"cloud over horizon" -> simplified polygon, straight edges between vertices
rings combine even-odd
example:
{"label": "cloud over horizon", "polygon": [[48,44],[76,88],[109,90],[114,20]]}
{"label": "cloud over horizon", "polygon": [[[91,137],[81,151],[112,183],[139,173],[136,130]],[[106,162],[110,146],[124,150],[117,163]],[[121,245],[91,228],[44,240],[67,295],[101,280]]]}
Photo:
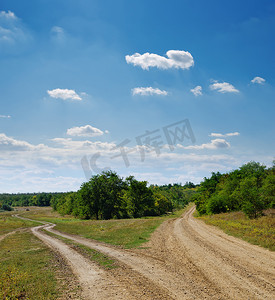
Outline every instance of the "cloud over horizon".
{"label": "cloud over horizon", "polygon": [[194,60],[192,56],[188,51],[174,50],[170,50],[166,52],[168,58],[152,53],[146,53],[142,54],[136,53],[132,55],[126,55],[125,58],[127,63],[136,66],[140,66],[144,70],[149,70],[150,67],[155,67],[161,69],[169,69],[173,68],[180,69],[188,69],[194,65]]}

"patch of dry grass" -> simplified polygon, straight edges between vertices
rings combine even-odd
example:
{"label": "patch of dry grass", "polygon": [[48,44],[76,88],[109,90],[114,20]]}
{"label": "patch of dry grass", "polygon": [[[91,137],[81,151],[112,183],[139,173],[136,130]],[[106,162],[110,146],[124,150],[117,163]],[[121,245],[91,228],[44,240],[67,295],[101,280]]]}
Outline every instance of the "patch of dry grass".
{"label": "patch of dry grass", "polygon": [[204,220],[208,224],[216,226],[220,228],[228,234],[242,239],[248,242],[267,248],[272,251],[275,251],[275,209],[271,209],[266,211],[265,210],[265,215],[256,219],[250,219],[246,217],[244,213],[240,212],[236,212],[217,214],[215,215],[201,216],[197,218]]}

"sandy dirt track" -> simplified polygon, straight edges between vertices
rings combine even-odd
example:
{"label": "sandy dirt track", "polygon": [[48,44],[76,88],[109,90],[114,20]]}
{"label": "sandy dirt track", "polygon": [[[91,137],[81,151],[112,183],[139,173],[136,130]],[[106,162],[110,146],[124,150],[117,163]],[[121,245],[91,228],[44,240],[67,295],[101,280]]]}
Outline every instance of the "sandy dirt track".
{"label": "sandy dirt track", "polygon": [[[72,258],[75,254],[69,252],[67,248],[71,251],[75,252],[62,242],[52,238],[40,232],[37,227],[33,229],[35,234],[62,254],[70,263],[72,268],[79,278],[86,291],[84,295],[86,299],[105,299],[109,298],[118,299],[275,299],[275,253],[247,243],[241,240],[231,237],[214,227],[209,226],[192,216],[195,206],[184,213],[181,218],[165,221],[154,233],[148,243],[144,245],[146,249],[123,250],[113,246],[80,237],[59,232],[47,224],[46,229],[51,232],[70,239],[106,254],[120,262],[121,266],[118,270],[112,271],[108,274],[81,256],[73,262]],[[82,276],[81,272],[87,275]],[[54,244],[53,239],[58,245]]]}

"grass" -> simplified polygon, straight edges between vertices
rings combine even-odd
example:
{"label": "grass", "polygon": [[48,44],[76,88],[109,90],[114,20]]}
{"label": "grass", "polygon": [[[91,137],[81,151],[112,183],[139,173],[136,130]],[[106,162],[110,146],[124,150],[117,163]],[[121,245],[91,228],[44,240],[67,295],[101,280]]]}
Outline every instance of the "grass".
{"label": "grass", "polygon": [[222,213],[222,214],[202,216],[197,218],[204,220],[208,224],[216,226],[220,228],[228,234],[242,239],[253,244],[261,246],[266,248],[272,251],[275,251],[275,219],[274,215],[275,211],[274,209],[265,212],[265,215],[256,219],[250,219],[245,216],[244,213],[240,212]]}
{"label": "grass", "polygon": [[5,238],[5,240],[0,243],[0,299],[56,299],[58,295],[56,287],[57,281],[55,277],[54,267],[52,263],[52,257],[51,253],[45,245],[36,238],[29,232],[19,232]]}
{"label": "grass", "polygon": [[19,228],[26,228],[35,226],[39,225],[35,222],[24,220],[19,219],[11,216],[13,214],[10,212],[1,212],[0,215],[0,236],[15,230]]}
{"label": "grass", "polygon": [[45,233],[55,238],[57,238],[61,240],[70,246],[78,252],[79,252],[97,264],[105,269],[113,269],[117,267],[115,260],[114,260],[103,254],[102,253],[88,247],[75,242],[71,240],[47,231],[48,230],[44,230]]}
{"label": "grass", "polygon": [[149,239],[153,231],[164,221],[170,218],[180,217],[184,210],[180,210],[168,216],[154,217],[150,217],[134,219],[108,220],[81,220],[73,218],[70,216],[61,216],[50,208],[36,209],[31,208],[29,212],[25,212],[22,215],[33,219],[51,222],[58,225],[54,228],[62,232],[79,235],[88,238],[112,244],[121,246],[125,248],[132,248],[140,246]]}

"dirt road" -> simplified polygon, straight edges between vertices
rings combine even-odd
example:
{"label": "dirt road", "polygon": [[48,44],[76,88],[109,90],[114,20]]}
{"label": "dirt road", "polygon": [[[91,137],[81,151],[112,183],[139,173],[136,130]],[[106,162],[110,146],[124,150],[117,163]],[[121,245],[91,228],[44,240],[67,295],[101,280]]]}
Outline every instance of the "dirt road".
{"label": "dirt road", "polygon": [[[275,254],[269,251],[229,236],[216,228],[207,225],[191,216],[196,208],[192,208],[183,214],[182,218],[166,220],[155,232],[148,243],[144,245],[146,249],[125,250],[81,237],[58,232],[52,226],[46,225],[48,231],[70,239],[106,254],[119,262],[121,267],[114,271],[107,273],[90,262],[85,261],[84,265],[79,262],[85,258],[79,256],[74,263],[72,258],[75,254],[69,253],[65,244],[42,233],[36,228],[33,232],[44,241],[57,249],[63,256],[69,260],[74,271],[79,274],[80,282],[86,283],[86,298],[90,295],[90,299],[106,299],[115,285],[116,290],[113,294],[118,297],[113,299],[257,299],[275,299]],[[97,296],[90,293],[96,287]],[[81,272],[89,275],[81,277]],[[54,246],[52,240],[59,244]],[[88,273],[87,267],[92,268]]]}

